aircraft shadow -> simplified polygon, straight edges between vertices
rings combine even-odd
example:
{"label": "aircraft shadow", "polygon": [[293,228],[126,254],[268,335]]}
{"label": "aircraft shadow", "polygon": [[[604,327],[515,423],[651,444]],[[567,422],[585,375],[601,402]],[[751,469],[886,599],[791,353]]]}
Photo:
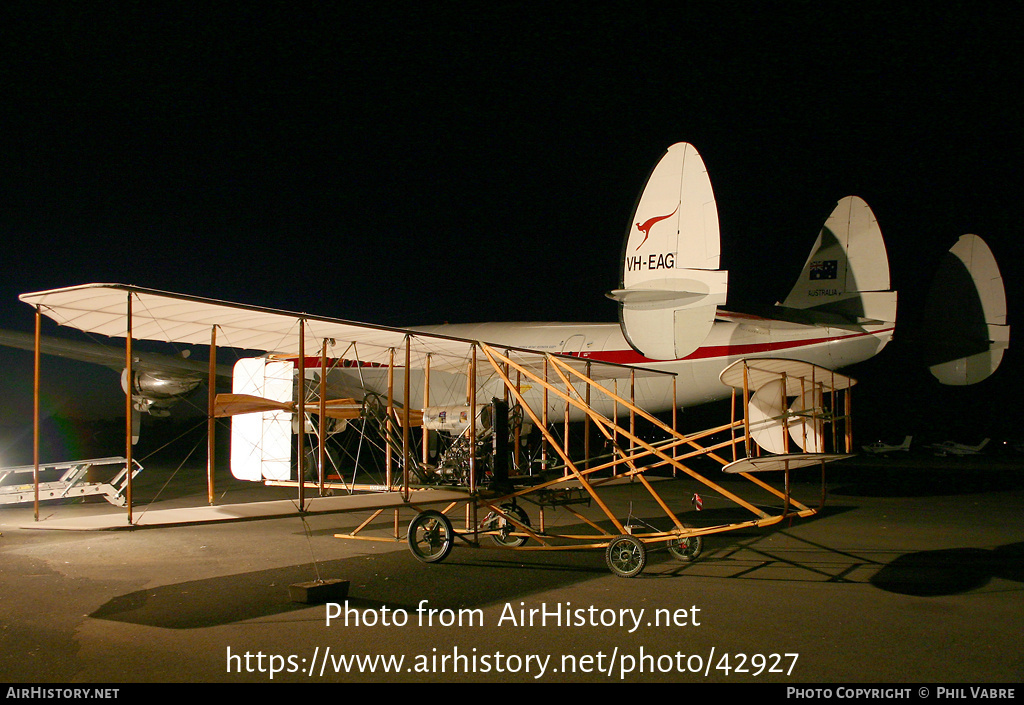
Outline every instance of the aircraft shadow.
{"label": "aircraft shadow", "polygon": [[[434,609],[478,607],[576,583],[581,580],[609,574],[601,551],[579,551],[548,553],[516,553],[500,549],[473,549],[457,545],[446,562],[425,566],[404,550],[318,563],[316,571],[309,563],[178,583],[135,591],[114,597],[90,614],[93,618],[173,629],[197,629],[229,624],[307,609],[310,605],[291,602],[287,586],[320,578],[350,580],[349,603],[363,608],[381,605],[413,611],[426,598]],[[360,598],[360,591],[375,596],[384,595],[383,599]]]}
{"label": "aircraft shadow", "polygon": [[[602,550],[519,551],[497,548],[485,538],[479,549],[458,541],[451,555],[442,564],[422,565],[406,549],[321,562],[315,568],[309,563],[182,582],[130,592],[110,599],[91,614],[92,618],[172,629],[198,629],[236,623],[308,609],[309,605],[291,601],[287,586],[320,578],[349,580],[351,584],[348,600],[351,606],[361,609],[383,606],[413,612],[424,598],[436,609],[473,608],[523,598],[532,594],[566,587],[581,581],[610,575]],[[662,570],[661,565],[683,566],[662,547],[648,552],[648,570],[637,579],[679,577],[679,572]],[[726,548],[750,535],[764,536],[772,530],[753,527],[706,538],[705,551]],[[709,525],[727,516],[711,510],[700,524]],[[664,523],[664,517],[637,520],[649,524]],[[582,531],[583,527],[560,527]],[[829,512],[845,511],[834,507]]]}
{"label": "aircraft shadow", "polygon": [[971,548],[946,549],[917,552],[904,555],[887,564],[869,580],[872,585],[888,592],[924,597],[932,597],[965,593],[985,586],[995,577],[1024,583],[1024,543],[1013,543],[990,550]]}

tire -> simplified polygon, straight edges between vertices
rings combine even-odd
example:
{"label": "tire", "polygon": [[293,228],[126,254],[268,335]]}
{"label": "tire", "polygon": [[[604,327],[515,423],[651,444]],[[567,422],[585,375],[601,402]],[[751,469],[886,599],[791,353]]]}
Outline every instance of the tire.
{"label": "tire", "polygon": [[694,561],[700,556],[703,546],[703,541],[701,536],[687,536],[674,538],[668,542],[668,549],[672,556],[678,560],[688,562]]}
{"label": "tire", "polygon": [[[516,531],[517,527],[496,514],[492,528],[500,532],[491,536],[492,541],[499,546],[511,548],[519,547],[527,543],[528,538],[524,536],[516,536],[508,535],[505,531]],[[521,524],[530,527],[529,517],[521,507],[511,503],[501,505],[501,510],[512,517]]]}
{"label": "tire", "polygon": [[620,577],[634,577],[640,574],[646,565],[647,552],[642,542],[638,539],[630,535],[622,535],[613,539],[608,545],[606,551],[606,562],[612,573]]}
{"label": "tire", "polygon": [[410,523],[408,531],[408,542],[413,555],[423,563],[435,563],[443,561],[451,551],[454,541],[454,533],[451,523],[447,517],[437,511],[430,510],[419,513]]}

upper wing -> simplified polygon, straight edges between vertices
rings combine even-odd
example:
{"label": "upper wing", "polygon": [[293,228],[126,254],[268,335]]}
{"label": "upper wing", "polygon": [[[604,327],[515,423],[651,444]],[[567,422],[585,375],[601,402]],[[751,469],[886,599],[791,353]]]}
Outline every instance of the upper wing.
{"label": "upper wing", "polygon": [[[59,324],[106,336],[200,345],[215,345],[290,357],[319,357],[323,351],[331,358],[358,360],[362,366],[385,366],[393,364],[465,375],[468,359],[475,355],[485,359],[475,346],[479,342],[434,334],[240,304],[125,285],[97,283],[20,295],[20,300],[35,307]],[[658,371],[568,357],[567,361],[596,380],[667,374]],[[543,354],[500,344],[500,349],[540,370]]]}

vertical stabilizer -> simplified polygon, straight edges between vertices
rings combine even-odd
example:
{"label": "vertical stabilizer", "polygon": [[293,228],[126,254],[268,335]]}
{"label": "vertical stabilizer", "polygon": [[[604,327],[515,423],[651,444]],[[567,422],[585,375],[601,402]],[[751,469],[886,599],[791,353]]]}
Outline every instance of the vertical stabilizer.
{"label": "vertical stabilizer", "polygon": [[621,287],[608,295],[620,303],[620,320],[625,337],[636,350],[651,359],[676,359],[689,354],[703,342],[713,325],[717,306],[726,302],[727,272],[719,271],[720,243],[718,215],[711,184],[703,161],[693,145],[680,143],[670,147],[651,173],[638,201],[626,238],[622,264]]}
{"label": "vertical stabilizer", "polygon": [[932,375],[943,384],[961,386],[977,383],[989,377],[998,367],[1009,344],[1010,333],[1008,324],[1004,284],[996,260],[984,240],[976,235],[962,235],[940,264],[929,294],[924,321],[925,337],[923,353]]}
{"label": "vertical stabilizer", "polygon": [[877,220],[866,202],[855,196],[848,196],[839,201],[822,228],[795,286],[782,304],[786,308],[812,310],[840,315],[849,319],[894,322],[896,318],[896,293],[891,291],[887,252]]}

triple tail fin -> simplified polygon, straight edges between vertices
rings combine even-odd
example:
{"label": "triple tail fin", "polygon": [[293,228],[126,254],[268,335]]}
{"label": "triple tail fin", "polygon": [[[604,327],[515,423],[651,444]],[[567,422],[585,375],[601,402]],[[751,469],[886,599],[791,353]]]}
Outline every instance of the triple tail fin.
{"label": "triple tail fin", "polygon": [[713,326],[718,305],[725,303],[727,291],[727,272],[719,270],[720,248],[719,220],[713,192],[704,162],[691,144],[679,143],[670,147],[652,171],[638,200],[623,249],[621,286],[607,295],[620,303],[620,322],[624,336],[632,347],[649,359],[679,359],[699,348]]}
{"label": "triple tail fin", "polygon": [[932,375],[943,384],[961,386],[977,383],[987,378],[996,371],[1009,344],[1010,328],[1008,324],[1004,282],[994,256],[986,243],[977,235],[968,234],[960,237],[941,262],[930,290],[924,317],[923,353]]}
{"label": "triple tail fin", "polygon": [[821,230],[796,284],[780,306],[789,309],[795,309],[853,324],[896,322],[897,294],[890,290],[890,278],[887,252],[877,220],[867,203],[859,197],[847,196],[839,201]]}

